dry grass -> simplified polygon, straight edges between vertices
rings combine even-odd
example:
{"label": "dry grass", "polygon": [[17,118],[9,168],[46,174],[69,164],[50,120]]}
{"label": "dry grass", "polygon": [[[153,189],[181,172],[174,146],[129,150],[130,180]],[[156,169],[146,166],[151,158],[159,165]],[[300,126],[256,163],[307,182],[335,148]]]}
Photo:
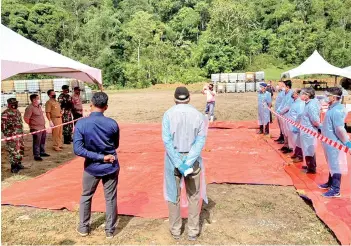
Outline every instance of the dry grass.
{"label": "dry grass", "polygon": [[[203,207],[201,217],[203,227],[201,236],[196,243],[207,244],[338,244],[331,232],[316,216],[312,208],[299,197],[293,187],[238,185],[221,184],[208,186],[209,205]],[[105,238],[103,229],[104,213],[94,213],[92,222],[93,232],[88,238],[79,237],[75,231],[78,220],[78,212],[62,211],[55,211],[40,209],[2,206],[2,242],[9,244],[175,244],[168,232],[168,221],[164,219],[148,219],[125,216],[119,216],[118,233],[116,237],[108,242]],[[120,122],[160,122],[164,111],[173,105],[173,90],[165,89],[141,91],[116,92],[110,93],[110,106],[106,114]],[[6,154],[2,148],[2,186],[6,187],[15,182],[35,177],[69,160],[73,157],[71,146],[65,146],[65,151],[58,153],[51,151],[51,137],[48,136],[47,151],[52,155],[41,163],[32,161],[31,144],[31,137],[26,137],[26,153],[23,164],[30,168],[22,171],[18,176],[10,174]],[[217,100],[216,113],[218,120],[252,120],[256,118],[257,110],[255,92],[254,93],[236,94],[219,95]],[[192,104],[202,111],[204,107],[204,96],[198,93],[202,85],[195,85],[190,89],[194,92],[192,96]],[[180,241],[181,244],[187,244],[185,228],[184,235]]]}

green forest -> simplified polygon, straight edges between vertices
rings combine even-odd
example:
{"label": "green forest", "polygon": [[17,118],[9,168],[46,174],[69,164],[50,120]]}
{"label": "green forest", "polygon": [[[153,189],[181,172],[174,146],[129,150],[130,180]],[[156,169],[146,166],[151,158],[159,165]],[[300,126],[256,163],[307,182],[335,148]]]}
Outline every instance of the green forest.
{"label": "green forest", "polygon": [[135,88],[144,88],[153,84],[181,82],[185,84],[207,80],[212,73],[240,71],[256,71],[268,68],[282,68],[300,63],[317,49],[324,58],[335,66],[344,67],[351,65],[351,0],[134,0],[3,0],[1,18],[4,25],[39,44],[88,65],[102,69],[104,84],[112,88],[130,87]]}

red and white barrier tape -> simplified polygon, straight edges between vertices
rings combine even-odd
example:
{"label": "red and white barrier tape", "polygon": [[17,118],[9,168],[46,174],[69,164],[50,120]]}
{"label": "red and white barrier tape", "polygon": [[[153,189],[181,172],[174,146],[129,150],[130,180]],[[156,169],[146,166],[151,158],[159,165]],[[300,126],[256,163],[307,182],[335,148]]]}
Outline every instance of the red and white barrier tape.
{"label": "red and white barrier tape", "polygon": [[28,133],[24,134],[17,135],[9,137],[8,137],[1,139],[1,142],[6,141],[8,141],[23,137],[36,134],[40,132],[48,131],[48,130],[56,128],[62,126],[74,123],[74,122],[79,121],[77,120],[90,116],[88,115],[81,117],[77,119],[58,125],[44,129],[33,132]]}
{"label": "red and white barrier tape", "polygon": [[282,119],[286,121],[291,124],[297,128],[314,137],[315,137],[325,143],[346,153],[350,153],[349,152],[350,149],[344,145],[334,141],[328,138],[317,132],[307,128],[299,124],[294,121],[283,116],[277,113],[273,110],[270,108],[268,108],[273,114]]}

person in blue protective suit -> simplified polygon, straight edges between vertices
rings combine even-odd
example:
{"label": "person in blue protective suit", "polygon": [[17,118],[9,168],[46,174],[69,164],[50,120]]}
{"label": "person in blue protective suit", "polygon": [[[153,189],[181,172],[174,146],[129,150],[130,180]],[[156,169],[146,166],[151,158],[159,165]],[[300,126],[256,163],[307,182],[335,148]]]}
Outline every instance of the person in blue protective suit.
{"label": "person in blue protective suit", "polygon": [[[292,97],[294,91],[291,88],[292,84],[291,80],[286,80],[288,81],[284,81],[285,89],[285,94],[281,104],[277,111],[277,113],[285,117],[287,117],[288,113],[293,102],[294,101]],[[284,136],[284,143],[283,141],[284,146],[280,149],[283,153],[291,153],[293,150],[289,148],[288,139],[288,125],[289,123],[284,120],[281,120],[281,126],[282,132]]]}
{"label": "person in blue protective suit", "polygon": [[266,83],[260,83],[260,90],[258,94],[258,116],[259,126],[260,128],[258,134],[262,134],[269,135],[270,112],[268,108],[270,108],[272,103],[271,94],[270,92],[266,91],[267,85]]}
{"label": "person in blue protective suit", "polygon": [[[332,140],[345,145],[351,149],[351,143],[348,135],[344,127],[344,122],[346,115],[346,109],[340,102],[342,95],[342,89],[337,87],[327,88],[325,100],[329,105],[329,108],[326,114],[323,122],[321,131],[322,135]],[[340,197],[340,191],[341,175],[347,173],[347,164],[346,153],[325,143],[323,143],[323,147],[325,155],[329,168],[329,177],[327,183],[318,186],[322,189],[329,189],[326,193],[322,194],[325,197],[331,198],[334,197]]]}
{"label": "person in blue protective suit", "polygon": [[176,104],[164,113],[162,124],[162,137],[165,148],[164,192],[165,200],[168,201],[170,231],[175,240],[180,238],[182,223],[180,211],[180,202],[181,186],[182,180],[184,180],[189,207],[188,212],[188,239],[192,241],[196,240],[200,232],[199,217],[200,213],[199,202],[201,196],[207,204],[205,176],[204,175],[204,168],[201,156],[201,152],[204,146],[206,139],[208,127],[208,119],[200,112],[192,106],[188,104],[190,100],[190,94],[186,87],[178,87],[175,92],[174,96]]}
{"label": "person in blue protective suit", "polygon": [[[302,88],[300,95],[301,100],[305,101],[306,105],[304,110],[302,114],[300,124],[305,127],[315,132],[320,131],[321,126],[320,119],[320,104],[316,98],[315,100],[315,92],[313,88]],[[317,165],[316,164],[316,157],[315,152],[316,148],[317,140],[316,138],[300,130],[300,139],[304,158],[307,165],[302,167],[306,173],[311,174],[315,174]]]}
{"label": "person in blue protective suit", "polygon": [[[274,109],[276,113],[279,108],[285,95],[285,84],[283,82],[279,82],[277,88],[276,88],[278,93],[276,98],[274,108]],[[283,135],[281,126],[282,120],[278,118],[279,119],[277,119],[280,130],[280,135],[278,139],[274,140],[276,142],[283,142],[284,144],[284,135]]]}
{"label": "person in blue protective suit", "polygon": [[[299,129],[295,127],[291,124],[289,122],[288,127],[288,138],[289,148],[294,150],[294,154],[290,157],[292,158],[294,163],[300,162],[303,160],[303,156],[300,142],[300,138]],[[293,94],[292,97],[294,101],[292,104],[287,116],[287,117],[295,122],[299,122],[305,106],[305,102],[302,101],[299,96],[301,92],[301,89],[295,89]]]}

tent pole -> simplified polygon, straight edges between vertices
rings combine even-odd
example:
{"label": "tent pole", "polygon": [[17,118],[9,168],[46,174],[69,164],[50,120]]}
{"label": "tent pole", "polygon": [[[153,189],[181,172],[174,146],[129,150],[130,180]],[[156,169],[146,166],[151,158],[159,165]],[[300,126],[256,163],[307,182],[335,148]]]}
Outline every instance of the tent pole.
{"label": "tent pole", "polygon": [[335,83],[334,85],[336,88],[337,84],[337,77],[339,76],[335,76]]}

